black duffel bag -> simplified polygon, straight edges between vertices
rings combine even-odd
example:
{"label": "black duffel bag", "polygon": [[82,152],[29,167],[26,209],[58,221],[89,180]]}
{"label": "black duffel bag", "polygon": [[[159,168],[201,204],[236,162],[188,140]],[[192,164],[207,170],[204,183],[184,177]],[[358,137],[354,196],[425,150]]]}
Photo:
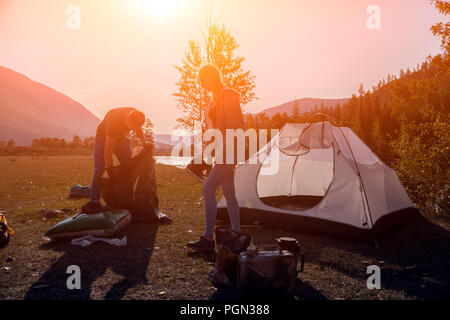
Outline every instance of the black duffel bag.
{"label": "black duffel bag", "polygon": [[157,193],[155,170],[155,162],[153,156],[153,150],[152,146],[145,146],[127,162],[119,166],[112,168],[112,179],[107,179],[104,185],[103,198],[109,207],[129,210],[132,216],[132,221],[139,222],[169,223],[173,220],[159,210],[159,199]]}

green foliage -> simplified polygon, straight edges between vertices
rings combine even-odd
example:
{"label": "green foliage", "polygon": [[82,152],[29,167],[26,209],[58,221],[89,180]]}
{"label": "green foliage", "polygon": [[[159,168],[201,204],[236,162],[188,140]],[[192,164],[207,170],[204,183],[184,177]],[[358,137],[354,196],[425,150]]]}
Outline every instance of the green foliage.
{"label": "green foliage", "polygon": [[33,139],[31,146],[34,148],[60,148],[62,149],[67,147],[67,143],[65,139],[53,138],[35,138],[37,139]]}
{"label": "green foliage", "polygon": [[178,125],[179,128],[188,129],[192,133],[194,129],[194,125],[196,121],[201,121],[206,105],[205,96],[204,96],[199,82],[197,78],[197,73],[203,62],[203,59],[199,42],[192,40],[189,43],[189,48],[186,52],[181,66],[175,66],[175,68],[180,74],[180,79],[176,84],[178,87],[178,92],[174,94],[177,101],[177,106],[182,112],[183,116],[177,119]]}
{"label": "green foliage", "polygon": [[79,136],[75,135],[73,137],[72,143],[69,144],[70,147],[74,148],[78,148],[82,147],[83,143]]}
{"label": "green foliage", "polygon": [[85,149],[93,150],[94,146],[94,144],[95,138],[93,137],[89,137],[84,139],[82,144],[82,148]]}
{"label": "green foliage", "polygon": [[[440,37],[442,42],[442,48],[448,52],[450,47],[450,22],[442,23],[444,22],[440,22],[433,25],[431,29],[434,35]],[[435,0],[431,0],[432,4],[437,8],[440,13],[446,16],[450,14],[450,1]]]}
{"label": "green foliage", "polygon": [[[142,129],[146,142],[152,144],[153,144],[153,131],[154,125],[151,121],[151,120],[147,118],[143,126],[142,125]],[[134,132],[135,131],[132,131],[129,136],[130,142],[132,147],[140,146],[141,144],[140,140],[139,139]]]}
{"label": "green foliage", "polygon": [[180,66],[175,66],[175,68],[180,74],[180,80],[176,83],[178,90],[174,95],[177,101],[177,105],[183,115],[177,119],[178,124],[178,128],[186,129],[192,134],[195,122],[201,121],[209,98],[200,86],[197,75],[199,69],[205,63],[212,63],[221,71],[224,83],[228,87],[232,88],[240,94],[241,100],[241,105],[243,106],[255,99],[255,83],[254,78],[249,71],[244,70],[242,64],[245,58],[234,55],[239,46],[233,36],[224,26],[220,27],[216,24],[208,22],[207,29],[204,33],[204,50],[206,53],[202,55],[202,48],[198,41],[190,40],[189,47]]}
{"label": "green foliage", "polygon": [[445,120],[440,115],[433,121],[421,123],[416,125],[412,123],[404,124],[398,139],[391,141],[391,147],[395,154],[394,167],[412,199],[422,212],[430,214],[450,213],[450,169],[449,163],[450,159],[450,151],[449,147],[450,139],[450,131],[449,118],[447,113]]}
{"label": "green foliage", "polygon": [[[338,125],[351,127],[384,162],[395,169],[410,196],[422,213],[430,215],[447,215],[450,211],[450,128],[449,124],[450,96],[450,78],[449,23],[432,26],[432,32],[442,38],[443,53],[429,58],[423,63],[412,70],[400,71],[399,76],[389,75],[367,92],[361,84],[357,95],[353,95],[347,104],[330,108],[316,107],[314,113],[320,111],[329,115]],[[251,125],[257,128],[279,128],[287,122],[309,122],[311,114],[304,114],[289,118],[278,114],[271,118],[260,114],[252,118]],[[445,15],[450,14],[450,1],[431,1]],[[247,127],[251,126],[247,118]]]}
{"label": "green foliage", "polygon": [[31,146],[32,148],[43,149],[82,149],[93,150],[94,146],[94,137],[89,137],[82,140],[78,135],[74,135],[72,142],[68,142],[64,139],[54,138],[37,138],[33,140]]}
{"label": "green foliage", "polygon": [[293,108],[292,117],[295,123],[300,117],[300,113],[298,100],[296,99],[295,99]]}

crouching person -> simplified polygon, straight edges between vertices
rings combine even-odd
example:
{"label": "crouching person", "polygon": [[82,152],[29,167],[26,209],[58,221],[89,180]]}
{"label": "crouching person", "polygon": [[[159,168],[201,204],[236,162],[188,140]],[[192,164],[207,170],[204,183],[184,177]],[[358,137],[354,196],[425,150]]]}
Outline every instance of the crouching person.
{"label": "crouching person", "polygon": [[[234,178],[234,174],[236,163],[225,163],[226,157],[224,152],[222,164],[216,163],[207,177],[203,187],[204,200],[205,204],[205,234],[197,241],[188,243],[187,247],[200,252],[214,251],[215,245],[213,236],[217,212],[216,191],[220,186],[226,200],[228,212],[232,228],[236,232],[240,233],[240,225],[239,208],[235,193]],[[199,79],[202,87],[213,94],[213,102],[208,111],[207,129],[217,129],[222,133],[224,145],[224,150],[226,147],[226,129],[244,129],[244,123],[243,116],[240,104],[240,98],[238,93],[223,84],[220,72],[214,65],[206,65],[199,70]]]}
{"label": "crouching person", "polygon": [[132,154],[131,144],[128,138],[129,133],[133,130],[143,145],[146,143],[142,129],[145,121],[145,115],[134,108],[125,107],[123,108],[116,108],[109,111],[97,128],[94,145],[94,172],[91,186],[90,201],[83,205],[81,209],[82,213],[90,214],[97,213],[102,211],[102,205],[100,204],[102,184],[102,177],[106,169],[109,179],[112,179],[113,156],[113,152],[121,164],[130,159]]}

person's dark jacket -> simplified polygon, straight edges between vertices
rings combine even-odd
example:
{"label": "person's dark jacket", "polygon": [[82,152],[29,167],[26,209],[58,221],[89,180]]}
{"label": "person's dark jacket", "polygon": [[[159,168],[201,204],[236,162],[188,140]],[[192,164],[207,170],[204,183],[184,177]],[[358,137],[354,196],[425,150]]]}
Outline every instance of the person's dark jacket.
{"label": "person's dark jacket", "polygon": [[[226,158],[226,130],[229,129],[244,129],[244,120],[242,111],[240,103],[240,97],[238,93],[232,89],[224,87],[221,91],[218,103],[215,106],[211,115],[209,115],[212,119],[214,124],[214,128],[220,130],[222,134],[223,138],[223,161],[225,164]],[[236,153],[236,144],[235,146],[235,155],[234,164],[237,164]]]}

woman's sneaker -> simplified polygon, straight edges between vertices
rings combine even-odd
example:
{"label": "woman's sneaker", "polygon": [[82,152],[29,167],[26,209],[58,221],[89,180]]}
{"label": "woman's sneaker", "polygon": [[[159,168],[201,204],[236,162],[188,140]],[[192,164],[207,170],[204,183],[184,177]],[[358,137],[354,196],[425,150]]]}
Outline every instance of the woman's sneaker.
{"label": "woman's sneaker", "polygon": [[203,236],[201,236],[199,240],[194,242],[191,242],[187,244],[187,247],[194,250],[198,252],[204,252],[202,253],[210,252],[214,252],[215,248],[215,244],[214,240],[209,240],[207,239]]}
{"label": "woman's sneaker", "polygon": [[200,164],[196,164],[192,161],[186,168],[185,170],[195,178],[199,181],[203,183],[205,182],[212,168],[212,166],[208,164],[204,163]]}
{"label": "woman's sneaker", "polygon": [[86,203],[81,207],[81,213],[86,214],[94,214],[99,213],[104,211],[104,207],[98,202],[94,202],[90,201]]}

